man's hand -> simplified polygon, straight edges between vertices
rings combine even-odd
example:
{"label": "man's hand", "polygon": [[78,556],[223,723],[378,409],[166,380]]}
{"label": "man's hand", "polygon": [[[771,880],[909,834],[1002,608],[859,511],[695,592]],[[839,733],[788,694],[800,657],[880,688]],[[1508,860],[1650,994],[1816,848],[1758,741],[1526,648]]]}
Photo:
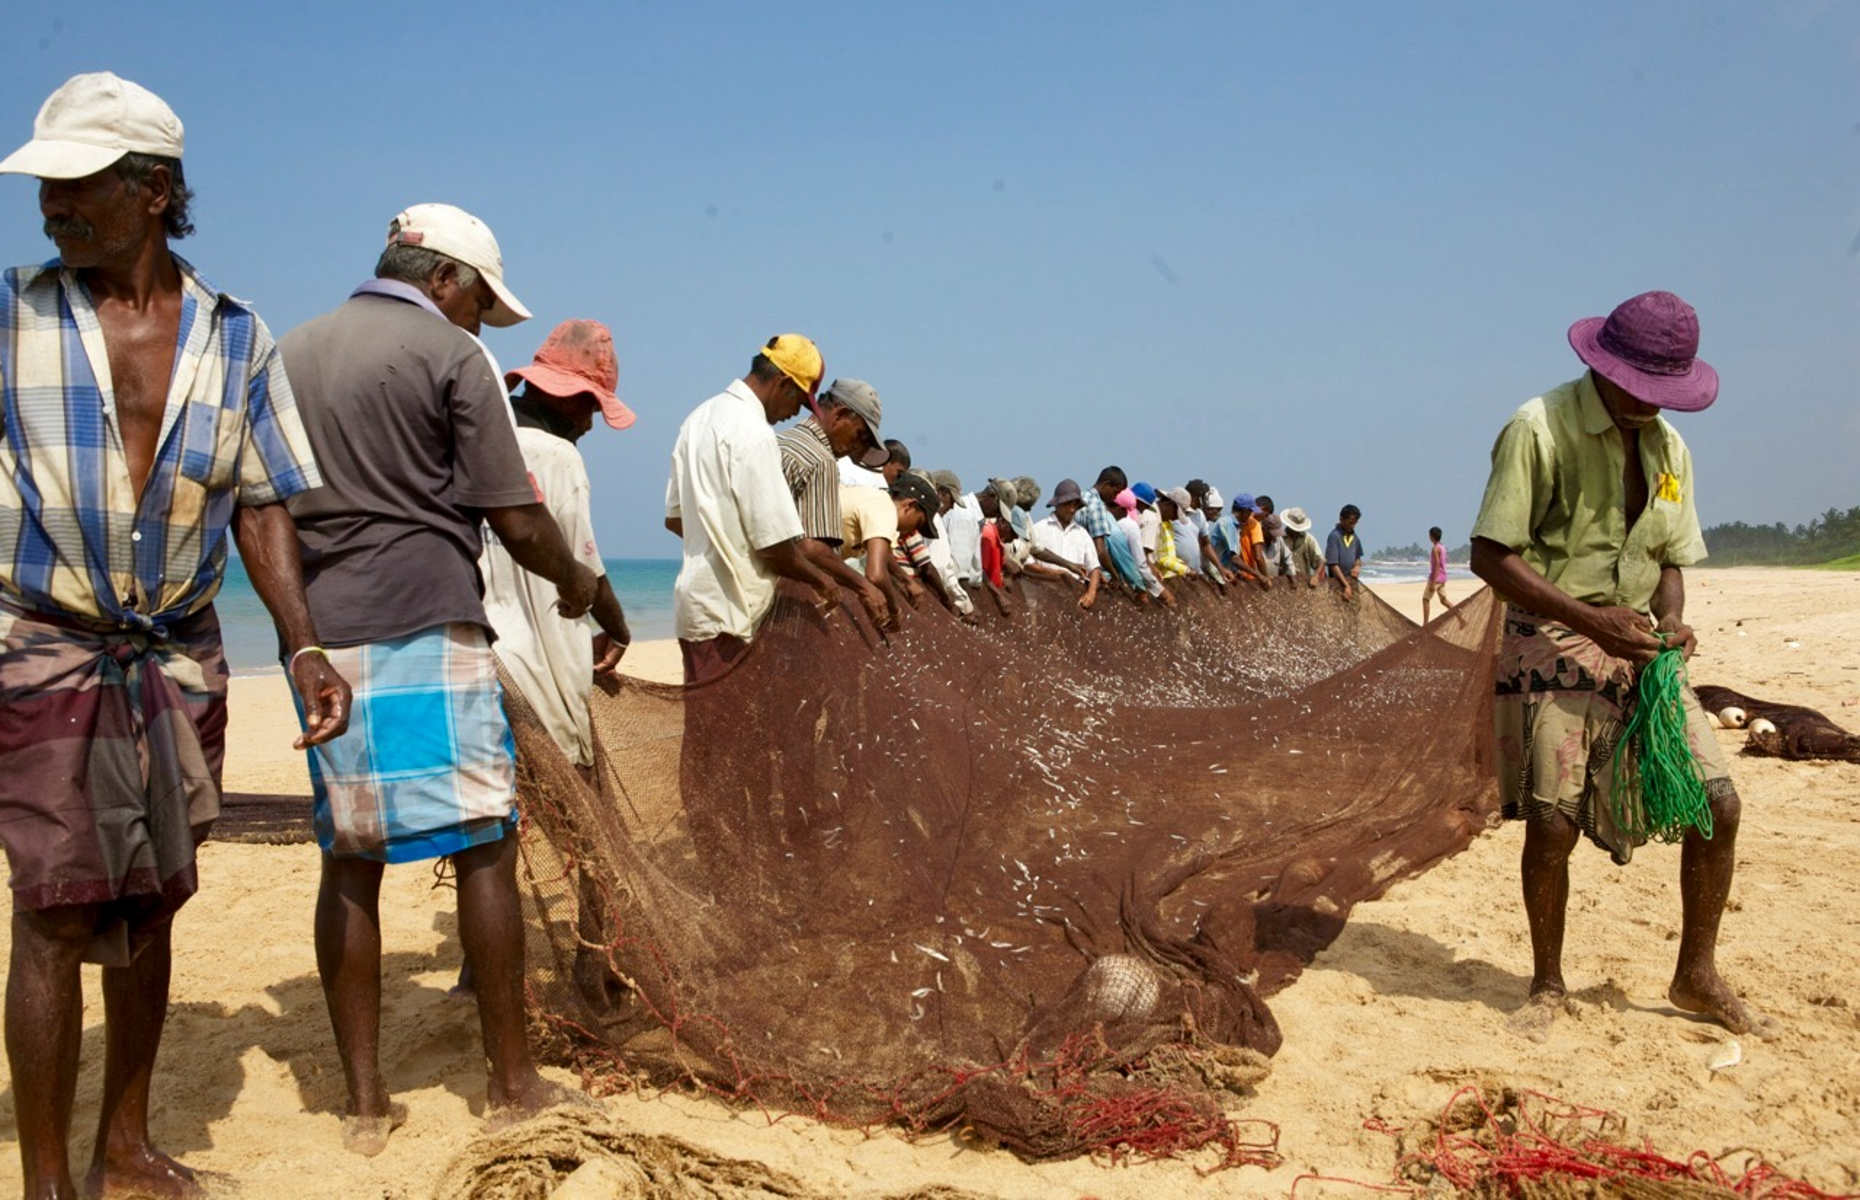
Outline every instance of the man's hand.
{"label": "man's hand", "polygon": [[868,580],[859,590],[859,598],[873,624],[880,629],[897,629],[897,616],[892,613],[889,599],[881,589]]}
{"label": "man's hand", "polygon": [[1649,662],[1664,648],[1652,631],[1652,623],[1648,617],[1630,608],[1618,606],[1589,608],[1586,614],[1586,628],[1578,631],[1586,633],[1608,654],[1640,664]]}
{"label": "man's hand", "polygon": [[611,676],[615,674],[629,643],[615,639],[603,632],[593,635],[594,673],[597,678]]}
{"label": "man's hand", "polygon": [[1346,601],[1353,599],[1354,594],[1350,578],[1342,578],[1340,581],[1343,597]]}
{"label": "man's hand", "polygon": [[294,656],[289,673],[304,710],[304,730],[293,742],[293,747],[298,750],[326,743],[342,735],[348,728],[352,697],[351,686],[332,665],[322,652],[314,651]]}
{"label": "man's hand", "polygon": [[1681,649],[1684,659],[1689,661],[1697,651],[1697,638],[1695,632],[1679,618],[1669,616],[1661,619],[1656,627],[1656,635],[1664,635],[1660,639],[1666,647]]}
{"label": "man's hand", "polygon": [[574,565],[569,580],[558,585],[558,600],[556,606],[557,613],[566,619],[575,620],[585,616],[592,607],[598,593],[600,578],[593,570],[578,562]]}

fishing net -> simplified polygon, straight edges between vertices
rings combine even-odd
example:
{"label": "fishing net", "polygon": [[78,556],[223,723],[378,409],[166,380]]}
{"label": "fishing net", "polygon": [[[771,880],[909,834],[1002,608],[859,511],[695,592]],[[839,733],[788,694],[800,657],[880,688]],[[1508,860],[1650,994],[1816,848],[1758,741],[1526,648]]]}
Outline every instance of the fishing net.
{"label": "fishing net", "polygon": [[1706,685],[1696,689],[1702,705],[1711,713],[1721,713],[1730,708],[1741,709],[1749,721],[1768,721],[1771,727],[1752,729],[1744,753],[1798,760],[1828,760],[1860,762],[1860,738],[1842,728],[1820,712],[1806,707],[1768,702],[1723,687]]}
{"label": "fishing net", "polygon": [[932,606],[906,615],[903,631],[882,635],[855,612],[822,617],[785,594],[746,657],[726,677],[693,689],[624,680],[591,698],[598,758],[591,782],[571,767],[513,692],[532,928],[530,990],[547,1053],[605,1087],[684,1081],[732,1099],[847,1124],[959,1129],[1033,1159],[1088,1153],[1159,1155],[1212,1145],[1226,1162],[1273,1162],[1275,1133],[1227,1114],[1266,1072],[1281,1035],[1266,1001],[1338,934],[1351,907],[1464,847],[1495,812],[1490,709],[1499,608],[1482,592],[1421,630],[1365,590],[1351,603],[1330,592],[1183,589],[1173,612],[1108,599],[1082,613],[1066,584],[1025,582],[1008,618],[983,605],[980,627],[962,626]]}

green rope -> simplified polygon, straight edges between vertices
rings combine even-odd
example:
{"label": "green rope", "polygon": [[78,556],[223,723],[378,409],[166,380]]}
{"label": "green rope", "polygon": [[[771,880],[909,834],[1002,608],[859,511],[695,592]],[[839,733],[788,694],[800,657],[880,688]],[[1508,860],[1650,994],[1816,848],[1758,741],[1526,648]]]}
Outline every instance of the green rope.
{"label": "green rope", "polygon": [[[1685,703],[1687,676],[1682,652],[1674,647],[1663,651],[1639,673],[1633,709],[1614,754],[1612,799],[1617,825],[1636,840],[1681,841],[1691,828],[1710,839],[1714,829],[1704,778],[1688,742]],[[1629,800],[1637,795],[1640,801],[1637,809]]]}

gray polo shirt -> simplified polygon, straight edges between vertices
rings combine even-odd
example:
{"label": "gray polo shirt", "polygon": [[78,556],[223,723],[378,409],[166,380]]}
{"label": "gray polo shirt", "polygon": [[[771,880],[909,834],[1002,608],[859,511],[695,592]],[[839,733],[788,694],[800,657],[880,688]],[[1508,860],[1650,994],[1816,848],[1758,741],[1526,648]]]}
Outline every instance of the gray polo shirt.
{"label": "gray polo shirt", "polygon": [[308,601],[321,643],[334,647],[388,640],[451,622],[474,623],[488,630],[478,569],[481,511],[536,503],[503,390],[476,339],[444,319],[414,288],[375,281],[335,310],[290,331],[279,344],[307,432],[326,484],[287,502],[298,529]]}
{"label": "gray polo shirt", "polygon": [[1346,535],[1340,526],[1333,529],[1328,538],[1325,553],[1325,560],[1328,565],[1335,565],[1347,574],[1362,557],[1363,550],[1360,535],[1354,534]]}

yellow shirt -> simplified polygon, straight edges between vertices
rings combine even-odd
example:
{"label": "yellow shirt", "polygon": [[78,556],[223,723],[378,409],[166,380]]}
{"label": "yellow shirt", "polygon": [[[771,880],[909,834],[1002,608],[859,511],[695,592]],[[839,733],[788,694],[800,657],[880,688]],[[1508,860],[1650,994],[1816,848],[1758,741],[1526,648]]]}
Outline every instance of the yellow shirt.
{"label": "yellow shirt", "polygon": [[895,546],[899,540],[896,504],[888,492],[872,487],[842,487],[838,490],[842,532],[840,552],[844,559],[862,558],[865,554],[867,540],[882,538]]}
{"label": "yellow shirt", "polygon": [[1702,561],[1707,553],[1696,515],[1691,457],[1679,434],[1662,416],[1639,433],[1639,450],[1648,486],[1648,504],[1630,531],[1626,514],[1624,439],[1606,409],[1589,373],[1523,405],[1500,434],[1492,451],[1492,470],[1471,535],[1511,547],[1556,588],[1577,601],[1600,605],[1621,605],[1647,613],[1663,566],[1686,567]]}

